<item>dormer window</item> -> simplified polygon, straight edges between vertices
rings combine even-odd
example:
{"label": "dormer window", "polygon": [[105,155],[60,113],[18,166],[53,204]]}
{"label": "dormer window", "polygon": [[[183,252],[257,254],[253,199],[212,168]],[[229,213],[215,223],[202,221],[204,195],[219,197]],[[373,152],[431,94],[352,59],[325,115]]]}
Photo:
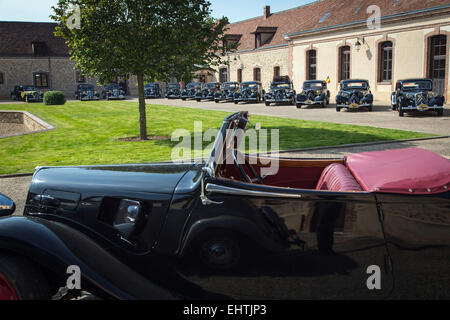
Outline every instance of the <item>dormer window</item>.
{"label": "dormer window", "polygon": [[32,45],[32,49],[34,57],[43,57],[48,55],[48,51],[47,46],[45,42],[33,42]]}
{"label": "dormer window", "polygon": [[274,36],[276,32],[277,28],[275,27],[257,27],[257,29],[253,32],[255,35],[255,48],[258,48],[270,43]]}
{"label": "dormer window", "polygon": [[242,36],[241,34],[226,34],[223,40],[223,47],[225,52],[229,51],[229,49],[236,49]]}

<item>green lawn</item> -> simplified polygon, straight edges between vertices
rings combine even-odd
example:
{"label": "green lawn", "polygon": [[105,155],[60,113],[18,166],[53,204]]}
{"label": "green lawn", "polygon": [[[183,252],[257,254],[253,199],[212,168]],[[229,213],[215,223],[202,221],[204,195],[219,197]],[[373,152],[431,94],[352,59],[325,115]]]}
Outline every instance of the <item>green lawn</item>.
{"label": "green lawn", "polygon": [[[25,110],[39,117],[56,127],[56,130],[42,133],[0,139],[0,174],[32,172],[37,165],[44,166],[131,163],[141,163],[170,160],[172,147],[180,143],[169,141],[121,142],[118,138],[135,136],[139,135],[137,103],[117,101],[111,102],[101,101],[99,102],[70,102],[63,106],[45,106],[41,104],[26,104],[0,105],[0,110]],[[263,116],[251,116],[252,123],[261,122],[264,129],[280,129],[280,150],[321,146],[332,146],[353,143],[406,139],[432,136],[427,134],[350,125],[344,125],[321,122],[305,121]],[[170,137],[173,131],[181,128],[193,131],[194,121],[202,121],[204,131],[210,128],[219,128],[227,112],[210,111],[158,105],[147,105],[149,135]],[[204,142],[205,147],[211,142]]]}

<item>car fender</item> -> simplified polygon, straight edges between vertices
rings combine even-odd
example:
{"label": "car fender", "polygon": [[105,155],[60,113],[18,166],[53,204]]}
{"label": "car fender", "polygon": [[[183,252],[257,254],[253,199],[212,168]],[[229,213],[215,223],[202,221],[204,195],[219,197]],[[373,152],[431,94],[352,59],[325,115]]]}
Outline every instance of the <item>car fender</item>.
{"label": "car fender", "polygon": [[261,228],[254,223],[247,219],[235,216],[227,215],[204,219],[196,221],[189,229],[183,241],[178,255],[182,256],[187,253],[188,249],[195,239],[196,239],[204,232],[211,229],[221,229],[236,232],[247,237],[260,247],[262,249],[271,252],[278,252],[285,249],[283,245],[272,239],[262,232]]}
{"label": "car fender", "polygon": [[23,256],[35,262],[58,278],[69,277],[66,273],[68,266],[75,265],[81,269],[82,288],[100,296],[115,299],[174,299],[173,295],[166,290],[154,284],[118,260],[102,247],[81,232],[60,223],[32,217],[9,217],[0,219],[0,249]]}

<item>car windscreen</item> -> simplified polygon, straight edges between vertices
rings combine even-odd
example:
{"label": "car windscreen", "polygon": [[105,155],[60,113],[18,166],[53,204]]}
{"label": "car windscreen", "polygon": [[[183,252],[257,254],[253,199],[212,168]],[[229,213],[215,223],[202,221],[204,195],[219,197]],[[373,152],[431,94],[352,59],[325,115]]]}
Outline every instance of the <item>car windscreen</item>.
{"label": "car windscreen", "polygon": [[342,83],[342,88],[343,90],[360,89],[367,89],[368,87],[368,86],[367,82],[361,81],[357,81],[359,82],[346,82]]}
{"label": "car windscreen", "polygon": [[187,85],[187,89],[198,89],[200,88],[200,84],[198,83],[191,83]]}
{"label": "car windscreen", "polygon": [[319,90],[323,89],[323,84],[321,83],[307,82],[303,84],[303,90]]}
{"label": "car windscreen", "polygon": [[291,85],[288,83],[272,83],[271,86],[272,89],[291,89]]}
{"label": "car windscreen", "polygon": [[143,87],[147,88],[154,89],[158,88],[157,87],[157,85],[155,84],[147,84]]}
{"label": "car windscreen", "polygon": [[238,88],[238,84],[224,84],[222,88],[224,89],[222,90],[236,90]]}
{"label": "car windscreen", "polygon": [[24,86],[23,89],[23,91],[36,91],[36,88],[32,86]]}
{"label": "car windscreen", "polygon": [[105,87],[107,88],[105,89],[110,90],[114,90],[119,89],[120,91],[121,87],[117,84],[112,84]]}
{"label": "car windscreen", "polygon": [[79,87],[79,90],[82,91],[90,91],[94,90],[94,86],[90,85],[83,85]]}
{"label": "car windscreen", "polygon": [[217,88],[216,87],[216,83],[207,83],[206,85],[205,83],[204,89],[209,89],[209,90]]}
{"label": "car windscreen", "polygon": [[180,85],[178,84],[169,84],[168,88],[171,89],[179,89],[180,87]]}
{"label": "car windscreen", "polygon": [[432,85],[430,81],[412,81],[410,82],[404,82],[403,85],[403,89],[406,90],[430,90],[432,89]]}
{"label": "car windscreen", "polygon": [[244,83],[242,84],[241,85],[241,89],[256,89],[258,88],[258,84],[254,83]]}

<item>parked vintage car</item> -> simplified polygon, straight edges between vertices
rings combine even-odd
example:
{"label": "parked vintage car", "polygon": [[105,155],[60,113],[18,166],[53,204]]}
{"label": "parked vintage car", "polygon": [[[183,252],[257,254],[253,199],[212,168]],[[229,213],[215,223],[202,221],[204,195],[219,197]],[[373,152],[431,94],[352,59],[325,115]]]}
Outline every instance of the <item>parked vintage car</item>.
{"label": "parked vintage car", "polygon": [[445,97],[433,93],[433,81],[429,79],[408,79],[406,80],[401,80],[396,83],[396,91],[392,93],[391,98],[392,110],[398,110],[399,116],[403,117],[405,112],[415,112],[436,111],[438,116],[443,116]]}
{"label": "parked vintage car", "polygon": [[102,94],[103,99],[110,100],[121,100],[125,99],[125,93],[119,84],[114,83],[112,84],[105,85],[103,89]]}
{"label": "parked vintage car", "polygon": [[254,102],[258,103],[262,101],[264,98],[265,92],[262,88],[262,84],[260,82],[256,81],[251,81],[249,82],[244,82],[240,84],[240,88],[236,93],[235,91],[234,99],[234,103],[237,104],[240,102]]}
{"label": "parked vintage car", "polygon": [[271,103],[279,104],[277,103],[286,103],[294,105],[295,103],[295,99],[296,93],[294,89],[291,81],[284,81],[278,82],[272,82],[269,91],[265,93],[265,105],[269,107]]}
{"label": "parked vintage car", "polygon": [[325,108],[330,102],[330,92],[327,88],[327,82],[320,80],[310,80],[304,82],[302,88],[302,92],[296,95],[296,107],[300,108],[304,105],[319,105]]}
{"label": "parked vintage car", "polygon": [[[369,265],[382,266],[387,273],[417,266],[419,275],[423,277],[423,268],[414,257],[427,248],[433,248],[430,257],[439,256],[444,267],[449,264],[450,228],[450,160],[426,150],[413,148],[352,154],[344,158],[326,159],[290,159],[245,155],[237,150],[245,129],[250,125],[248,112],[238,112],[224,119],[208,160],[191,163],[178,163],[60,167],[37,167],[34,173],[27,198],[23,216],[10,218],[14,207],[7,198],[1,198],[0,225],[0,299],[21,298],[44,298],[66,281],[68,266],[78,266],[81,271],[83,289],[100,297],[130,299],[166,299],[176,297],[191,297],[196,289],[189,286],[188,292],[180,293],[186,282],[174,272],[169,274],[173,264],[167,258],[192,257],[192,263],[200,263],[212,269],[236,268],[254,257],[271,253],[281,253],[291,246],[303,247],[311,232],[316,233],[318,248],[323,255],[332,254],[335,232],[339,232],[352,249],[339,254],[339,265],[350,264],[354,269],[359,266],[351,261],[359,251],[369,252],[352,288],[362,286],[361,279]],[[313,263],[312,269],[320,267],[322,260],[313,252],[304,256],[298,266],[289,266],[290,270],[305,268],[304,263]],[[434,283],[427,277],[427,289],[442,288],[442,277]],[[345,279],[339,282],[340,287],[351,280],[346,272]],[[401,281],[403,287],[418,281]],[[330,265],[330,257],[322,262]],[[323,280],[318,286],[323,289]]]}
{"label": "parked vintage car", "polygon": [[196,94],[202,90],[202,84],[200,83],[191,83],[187,84],[185,89],[182,91],[181,95],[181,99],[184,100],[196,99]]}
{"label": "parked vintage car", "polygon": [[216,92],[215,97],[214,99],[216,103],[218,103],[222,101],[229,102],[233,102],[235,92],[239,90],[239,83],[237,82],[226,82],[222,84],[220,92]]}
{"label": "parked vintage car", "polygon": [[159,83],[148,83],[144,85],[144,96],[146,99],[155,98],[162,98],[162,91],[159,85]]}
{"label": "parked vintage car", "polygon": [[165,93],[165,98],[170,99],[180,99],[181,97],[181,87],[179,83],[170,83],[169,85],[168,83],[167,89]]}
{"label": "parked vintage car", "polygon": [[93,85],[89,84],[79,84],[75,92],[75,99],[82,101],[85,101],[100,100],[100,95],[95,89]]}
{"label": "parked vintage car", "polygon": [[216,93],[220,92],[221,84],[222,83],[215,82],[205,83],[201,91],[198,91],[195,96],[196,101],[199,102],[203,100],[213,101],[215,98]]}
{"label": "parked vintage car", "polygon": [[339,112],[342,108],[355,109],[365,107],[371,112],[373,109],[373,96],[371,92],[368,80],[360,80],[353,79],[349,80],[345,80],[341,81],[339,93],[336,97],[336,111]]}
{"label": "parked vintage car", "polygon": [[21,85],[19,86],[15,86],[11,93],[11,98],[12,100],[16,100],[28,102],[42,102],[44,93],[42,91],[38,91],[35,86],[27,85]]}

